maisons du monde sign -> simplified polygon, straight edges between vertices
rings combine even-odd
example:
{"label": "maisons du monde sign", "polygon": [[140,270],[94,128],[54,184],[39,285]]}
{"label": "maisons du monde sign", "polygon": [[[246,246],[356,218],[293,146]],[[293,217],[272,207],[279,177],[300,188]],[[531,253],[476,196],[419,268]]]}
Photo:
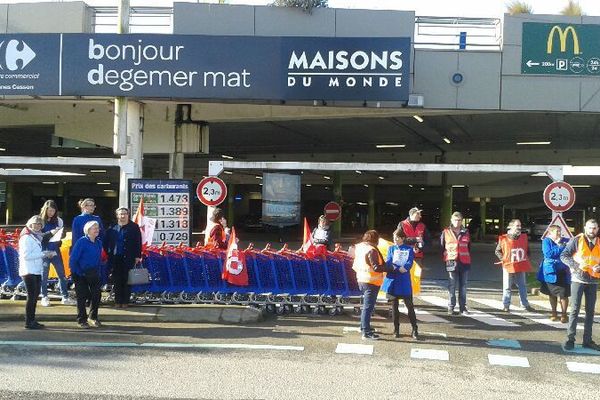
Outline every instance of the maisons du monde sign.
{"label": "maisons du monde sign", "polygon": [[152,98],[266,100],[407,101],[409,90],[410,38],[246,37],[232,36],[79,34],[0,34],[0,95],[76,96],[119,96]]}

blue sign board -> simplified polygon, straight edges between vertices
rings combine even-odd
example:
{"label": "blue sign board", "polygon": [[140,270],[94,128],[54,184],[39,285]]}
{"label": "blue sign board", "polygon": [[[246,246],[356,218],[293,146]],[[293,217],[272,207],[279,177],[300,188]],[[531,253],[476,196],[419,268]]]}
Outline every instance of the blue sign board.
{"label": "blue sign board", "polygon": [[273,100],[407,101],[409,91],[410,38],[351,38],[208,36],[143,34],[129,35],[103,34],[0,34],[0,95],[119,96],[141,98]]}

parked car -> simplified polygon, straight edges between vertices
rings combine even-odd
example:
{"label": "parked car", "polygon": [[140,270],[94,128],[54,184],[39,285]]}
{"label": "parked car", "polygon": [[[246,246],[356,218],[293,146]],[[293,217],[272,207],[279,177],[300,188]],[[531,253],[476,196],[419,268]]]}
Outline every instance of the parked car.
{"label": "parked car", "polygon": [[533,238],[540,238],[545,232],[548,226],[551,222],[551,218],[542,217],[544,218],[537,218],[533,220],[530,226],[529,235]]}

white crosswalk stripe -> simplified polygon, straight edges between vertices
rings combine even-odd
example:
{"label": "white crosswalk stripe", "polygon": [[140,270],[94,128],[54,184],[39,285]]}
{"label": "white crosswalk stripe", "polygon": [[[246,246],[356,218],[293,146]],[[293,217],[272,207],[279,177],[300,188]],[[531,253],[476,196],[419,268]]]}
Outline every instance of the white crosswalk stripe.
{"label": "white crosswalk stripe", "polygon": [[[539,308],[543,308],[551,311],[551,307],[548,301],[540,300],[529,300],[530,304],[531,304]],[[580,311],[579,317],[582,318],[585,316],[585,311],[584,313],[583,307]],[[597,316],[593,318],[595,323],[600,323],[600,316]],[[569,314],[571,310],[571,306],[570,305],[567,310]]]}
{"label": "white crosswalk stripe", "polygon": [[373,345],[352,344],[342,343],[338,343],[336,348],[335,353],[342,354],[351,354],[372,355],[373,353]]}
{"label": "white crosswalk stripe", "polygon": [[420,359],[438,360],[445,361],[449,361],[449,353],[444,350],[425,349],[421,349],[415,348],[417,349],[411,349],[411,358]]}
{"label": "white crosswalk stripe", "polygon": [[598,364],[585,363],[573,362],[566,362],[567,368],[572,372],[580,372],[585,373],[600,374],[600,365]]}
{"label": "white crosswalk stripe", "polygon": [[[519,325],[496,316],[486,313],[470,308],[470,314],[468,317],[488,325],[495,326],[514,327],[518,327]],[[447,300],[440,297],[434,296],[420,296],[419,298],[424,301],[445,309],[447,309]]]}
{"label": "white crosswalk stripe", "polygon": [[488,354],[488,360],[491,365],[508,366],[529,368],[530,366],[528,359],[526,357],[512,356],[493,354]]}
{"label": "white crosswalk stripe", "polygon": [[[527,312],[524,308],[512,305],[511,305],[510,309],[510,313],[533,321],[545,325],[550,326],[554,328],[561,329],[566,329],[567,325],[566,323],[562,323],[559,321],[551,321],[547,316],[534,312]],[[502,302],[498,300],[477,298],[472,298],[471,300],[495,309],[502,310],[504,306]],[[582,327],[578,325],[578,329],[582,329]]]}
{"label": "white crosswalk stripe", "polygon": [[[421,310],[417,307],[415,307],[415,312],[418,321],[429,323],[449,323],[449,321],[433,314],[425,310]],[[403,303],[399,303],[399,311],[407,316],[408,312],[406,307]]]}

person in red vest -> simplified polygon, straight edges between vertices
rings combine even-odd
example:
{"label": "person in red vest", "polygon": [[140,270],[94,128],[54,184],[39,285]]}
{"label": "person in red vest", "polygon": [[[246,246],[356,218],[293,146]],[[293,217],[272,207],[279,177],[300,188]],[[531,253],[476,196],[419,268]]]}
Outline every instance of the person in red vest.
{"label": "person in red vest", "polygon": [[207,225],[205,231],[205,244],[213,246],[220,249],[227,249],[227,247],[230,230],[227,226],[227,222],[223,212],[220,208],[215,208]]}
{"label": "person in red vest", "polygon": [[[450,226],[444,229],[441,235],[440,240],[443,251],[443,257],[449,277],[448,284],[449,299],[448,304],[448,315],[458,315],[460,311],[461,315],[470,315],[466,305],[468,273],[470,269],[471,262],[470,249],[471,244],[469,231],[463,225],[463,215],[459,212],[454,212],[451,217]],[[457,283],[459,293],[459,312],[454,310],[456,303],[456,291]]]}
{"label": "person in red vest", "polygon": [[535,311],[530,305],[527,297],[526,272],[530,272],[532,268],[529,258],[529,251],[527,234],[521,233],[521,221],[518,219],[514,219],[509,222],[507,234],[500,235],[495,252],[496,256],[500,259],[503,269],[503,303],[505,312],[509,312],[511,301],[511,287],[514,281],[518,287],[521,304],[529,312]]}
{"label": "person in red vest", "polygon": [[424,246],[430,242],[430,235],[426,228],[425,224],[421,222],[421,214],[423,210],[416,207],[414,207],[409,210],[409,217],[398,224],[398,229],[401,229],[407,236],[404,242],[405,244],[414,246],[415,260],[422,269],[424,267],[423,262],[424,253],[423,250]]}
{"label": "person in red vest", "polygon": [[585,296],[585,315],[582,347],[600,351],[600,346],[592,340],[592,331],[597,293],[600,276],[600,241],[598,237],[598,223],[594,218],[585,222],[584,233],[577,235],[568,242],[560,257],[561,261],[570,267],[571,273],[571,293],[573,298],[568,322],[567,339],[564,345],[565,350],[572,350],[574,346],[578,318],[583,296]]}

